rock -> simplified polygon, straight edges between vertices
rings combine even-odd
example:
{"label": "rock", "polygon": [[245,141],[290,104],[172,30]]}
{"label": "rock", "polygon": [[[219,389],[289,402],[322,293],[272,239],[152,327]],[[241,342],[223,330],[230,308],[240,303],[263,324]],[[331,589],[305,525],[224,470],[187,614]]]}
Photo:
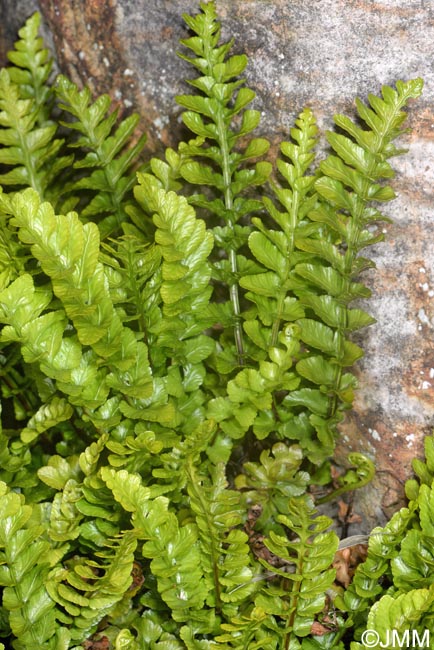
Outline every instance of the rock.
{"label": "rock", "polygon": [[[433,146],[434,125],[433,104],[434,11],[431,4],[418,0],[323,0],[319,2],[276,0],[219,0],[218,9],[223,22],[223,37],[235,36],[234,52],[246,52],[251,60],[246,73],[249,86],[257,91],[255,107],[264,113],[260,131],[273,140],[275,153],[280,139],[285,139],[297,113],[307,104],[315,111],[321,128],[330,128],[335,111],[354,115],[354,96],[365,99],[369,92],[378,93],[382,84],[394,84],[396,80],[422,76],[426,83],[424,97],[410,107],[409,123],[413,132],[401,140],[410,152],[394,162],[398,172],[394,183],[399,197],[386,209],[394,223],[385,226],[386,241],[371,251],[379,268],[365,276],[374,294],[367,307],[378,321],[359,337],[367,354],[357,369],[360,386],[354,409],[344,423],[337,455],[342,462],[351,450],[363,451],[373,458],[379,471],[373,484],[357,494],[354,509],[363,515],[365,530],[384,520],[403,503],[403,483],[411,473],[411,459],[422,453],[424,436],[430,432],[434,413],[434,266],[432,196],[434,169]],[[182,129],[174,96],[189,91],[182,79],[193,74],[188,65],[175,56],[179,39],[187,34],[180,14],[195,12],[199,4],[192,0],[75,0],[29,0],[19,2],[20,19],[27,7],[29,15],[38,4],[51,31],[60,68],[77,82],[87,83],[95,93],[109,92],[124,112],[139,110],[148,137],[148,152],[161,152],[165,145],[175,144]],[[3,0],[9,29],[16,29],[16,1]]]}

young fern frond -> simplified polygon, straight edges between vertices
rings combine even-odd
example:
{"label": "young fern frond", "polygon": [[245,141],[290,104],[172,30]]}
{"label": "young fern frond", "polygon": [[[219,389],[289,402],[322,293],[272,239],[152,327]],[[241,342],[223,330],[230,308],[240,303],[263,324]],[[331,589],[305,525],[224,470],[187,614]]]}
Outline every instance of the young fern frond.
{"label": "young fern frond", "polygon": [[299,348],[299,342],[292,326],[288,325],[279,336],[279,347],[271,348],[269,352],[270,361],[260,360],[257,368],[246,368],[238,372],[235,377],[227,382],[227,395],[214,398],[208,402],[207,417],[218,422],[223,432],[232,438],[238,439],[243,437],[251,426],[258,439],[264,439],[271,433],[279,433],[279,423],[272,415],[273,411],[274,391],[281,390],[290,392],[297,389],[300,379],[293,370],[293,362]]}
{"label": "young fern frond", "polygon": [[[201,73],[199,77],[188,82],[200,93],[193,95],[182,95],[177,97],[178,103],[188,110],[183,113],[184,124],[195,134],[203,139],[203,143],[197,142],[182,148],[192,157],[180,167],[180,174],[187,182],[211,188],[214,197],[203,196],[192,197],[191,201],[213,213],[223,225],[215,231],[218,245],[224,250],[228,258],[227,264],[220,264],[220,276],[229,288],[234,324],[235,339],[238,364],[243,364],[245,360],[238,281],[238,275],[241,258],[238,251],[246,240],[248,229],[237,222],[261,205],[257,201],[242,197],[249,187],[264,184],[271,171],[271,165],[267,162],[258,162],[251,165],[250,161],[265,154],[269,147],[269,142],[262,138],[252,139],[244,150],[237,146],[239,140],[250,133],[258,126],[260,115],[258,111],[244,108],[253,100],[255,93],[247,87],[242,87],[242,81],[237,79],[247,66],[247,57],[243,55],[228,56],[232,42],[219,45],[220,29],[214,2],[200,3],[202,13],[193,17],[184,14],[184,20],[195,35],[180,42],[193,53],[193,56],[179,55],[191,64]],[[205,158],[210,164],[198,162]]]}
{"label": "young fern frond", "polygon": [[131,191],[136,181],[135,172],[146,138],[144,134],[139,137],[135,143],[131,144],[139,119],[138,114],[133,114],[117,124],[118,110],[110,111],[111,101],[108,95],[102,95],[93,102],[88,87],[81,90],[64,76],[60,75],[57,80],[56,93],[60,108],[73,119],[62,123],[66,128],[79,134],[75,142],[68,142],[69,146],[85,152],[85,156],[81,158],[76,157],[74,168],[81,171],[79,179],[72,182],[68,189],[72,192],[80,192],[81,197],[89,192],[90,197],[81,213],[84,218],[90,218],[98,222],[102,238],[120,229],[122,223],[128,220],[127,211],[131,196]]}
{"label": "young fern frond", "polygon": [[237,489],[242,490],[244,499],[248,504],[261,504],[261,514],[258,522],[261,526],[261,530],[268,532],[269,527],[275,525],[275,520],[278,514],[288,514],[288,503],[290,498],[301,495],[306,491],[310,478],[308,473],[300,469],[303,459],[302,449],[294,444],[290,448],[282,442],[273,445],[271,450],[266,449],[261,453],[259,463],[251,461],[243,464],[243,472],[236,477],[235,482]]}

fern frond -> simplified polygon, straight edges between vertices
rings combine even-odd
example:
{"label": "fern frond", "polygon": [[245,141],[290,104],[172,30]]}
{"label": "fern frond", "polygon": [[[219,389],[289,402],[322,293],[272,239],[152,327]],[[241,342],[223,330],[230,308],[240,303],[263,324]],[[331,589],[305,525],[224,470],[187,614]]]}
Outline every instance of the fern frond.
{"label": "fern frond", "polygon": [[11,169],[0,174],[0,183],[14,188],[22,186],[31,187],[38,192],[41,197],[57,199],[59,194],[54,181],[63,169],[71,165],[72,157],[58,156],[63,144],[63,140],[55,138],[57,127],[53,122],[45,121],[39,127],[40,108],[33,98],[22,98],[20,86],[12,81],[9,71],[5,68],[0,71],[0,143],[3,147],[0,152],[0,163]]}
{"label": "fern frond", "polygon": [[35,647],[48,648],[47,644],[57,629],[55,604],[47,591],[46,586],[52,560],[57,561],[56,555],[50,557],[50,544],[43,539],[44,527],[39,525],[27,525],[32,514],[32,507],[25,504],[23,496],[13,492],[9,492],[5,484],[0,483],[0,584],[3,588],[3,606],[7,613],[12,632],[19,641],[19,648]]}
{"label": "fern frond", "polygon": [[[105,372],[97,369],[94,359],[88,354],[83,355],[80,344],[75,337],[63,337],[66,321],[63,311],[54,311],[48,314],[40,315],[50,300],[50,293],[40,291],[36,292],[30,275],[23,275],[12,283],[9,288],[0,293],[0,320],[7,325],[3,329],[1,337],[3,341],[16,341],[20,343],[24,360],[28,363],[38,363],[45,374],[56,381],[58,388],[70,397],[70,402],[86,403],[88,407],[93,407],[105,401],[108,391],[105,387]],[[21,307],[17,310],[17,302]]]}
{"label": "fern frond", "polygon": [[[107,361],[111,370],[105,384],[121,389],[123,393],[137,397],[148,397],[152,392],[152,380],[147,358],[147,348],[143,343],[137,342],[132,331],[123,325],[112,304],[104,278],[104,267],[98,262],[99,244],[98,228],[92,223],[82,225],[75,213],[56,217],[50,204],[42,204],[31,190],[27,190],[22,196],[18,194],[12,201],[12,208],[21,239],[32,246],[33,255],[40,260],[42,269],[52,280],[53,291],[61,301],[76,330],[80,344],[92,346],[94,353]],[[113,346],[116,342],[117,353],[113,354]]]}
{"label": "fern frond", "polygon": [[28,259],[28,252],[25,247],[19,241],[15,233],[11,228],[9,223],[10,217],[5,214],[0,214],[0,291],[5,288],[16,278],[21,274],[25,272],[26,263]]}
{"label": "fern frond", "polygon": [[[205,375],[204,360],[211,355],[215,347],[213,339],[203,334],[204,330],[212,324],[212,319],[207,312],[212,290],[210,286],[211,272],[208,257],[213,245],[213,236],[206,230],[204,222],[196,217],[194,209],[188,204],[185,198],[164,190],[152,175],[138,174],[139,184],[135,189],[135,195],[139,203],[144,203],[152,211],[154,223],[156,227],[155,238],[156,251],[161,261],[161,283],[158,288],[161,302],[161,319],[152,323],[150,334],[160,350],[159,359],[155,354],[154,362],[159,361],[167,374],[166,390],[177,397],[184,421],[194,414],[195,421],[189,423],[190,432],[200,420],[199,412],[203,399],[200,389]],[[171,368],[166,372],[166,359],[170,359]],[[154,297],[155,315],[158,316],[156,301]],[[147,291],[151,288],[156,288],[153,281]],[[156,372],[161,374],[161,369],[157,367]]]}
{"label": "fern frond", "polygon": [[266,449],[260,453],[260,462],[248,462],[243,464],[243,472],[236,477],[235,484],[238,490],[242,490],[247,503],[260,504],[262,512],[259,523],[263,525],[261,529],[267,531],[268,527],[274,525],[275,519],[278,514],[287,514],[288,502],[290,498],[301,495],[306,491],[310,478],[308,473],[301,470],[303,456],[301,448],[295,445],[289,447],[282,442],[274,444],[271,450]]}
{"label": "fern frond", "polygon": [[56,94],[60,102],[60,108],[74,119],[63,123],[65,127],[80,135],[70,146],[85,152],[85,156],[75,161],[74,169],[85,170],[81,178],[73,182],[68,189],[73,192],[78,191],[83,196],[83,190],[90,192],[90,199],[82,210],[82,216],[98,221],[102,238],[120,229],[122,222],[128,221],[127,208],[131,197],[130,193],[135,183],[135,170],[146,139],[146,135],[141,135],[134,144],[134,135],[140,117],[135,113],[117,124],[117,110],[110,112],[111,99],[107,95],[103,95],[93,102],[88,87],[80,91],[76,85],[61,74],[57,79]]}
{"label": "fern frond", "polygon": [[171,609],[171,615],[175,621],[195,620],[208,630],[213,612],[202,611],[207,593],[207,585],[204,579],[201,564],[197,528],[190,524],[179,526],[176,516],[168,510],[168,499],[160,497],[150,500],[151,490],[143,486],[139,476],[130,474],[124,470],[117,472],[106,467],[102,472],[102,477],[118,502],[129,512],[133,512],[132,520],[135,530],[140,538],[146,540],[142,549],[143,555],[151,560],[150,568],[157,581],[158,591],[162,599]]}
{"label": "fern frond", "polygon": [[[332,586],[335,576],[335,570],[330,568],[338,545],[338,538],[334,532],[326,532],[333,522],[326,516],[316,516],[315,510],[307,497],[304,495],[297,498],[291,498],[288,505],[289,515],[278,515],[277,520],[296,537],[292,540],[275,533],[271,530],[265,544],[270,551],[293,566],[295,572],[278,570],[264,560],[263,564],[271,571],[274,571],[284,579],[280,590],[273,587],[264,588],[254,602],[266,612],[283,619],[285,623],[285,632],[288,644],[293,635],[304,637],[310,633],[315,617],[324,609],[327,589]],[[280,602],[276,602],[276,595],[280,595]]]}
{"label": "fern frond", "polygon": [[[232,43],[219,44],[220,30],[214,1],[200,4],[202,12],[195,16],[184,15],[184,20],[195,35],[180,42],[193,53],[193,56],[179,55],[199,70],[200,76],[188,82],[198,93],[194,95],[180,95],[176,101],[188,110],[183,114],[184,123],[196,135],[203,139],[203,143],[193,143],[182,148],[191,157],[180,168],[181,175],[187,182],[211,188],[214,195],[211,200],[202,194],[190,200],[215,215],[224,225],[223,237],[227,243],[223,247],[228,257],[228,267],[223,274],[224,281],[229,290],[233,314],[238,363],[244,363],[244,353],[243,334],[240,319],[241,312],[238,285],[239,257],[238,250],[246,238],[242,228],[236,224],[243,216],[261,207],[258,202],[244,197],[243,193],[250,187],[264,184],[271,171],[271,164],[261,161],[253,164],[249,161],[263,156],[269,148],[269,142],[262,138],[252,139],[245,148],[237,147],[238,141],[249,134],[258,126],[260,115],[258,111],[246,108],[255,97],[255,93],[243,84],[238,78],[247,65],[247,58],[243,55],[228,56]],[[211,164],[204,164],[203,159]]]}
{"label": "fern frond", "polygon": [[315,177],[307,174],[316,157],[313,151],[317,137],[316,122],[310,109],[305,109],[296,120],[296,126],[291,129],[292,141],[281,143],[281,151],[285,158],[278,159],[277,167],[288,187],[273,186],[274,194],[285,211],[281,213],[269,198],[264,197],[264,203],[270,216],[280,230],[269,230],[258,217],[251,220],[256,229],[248,238],[249,247],[254,257],[264,269],[260,275],[249,275],[241,280],[241,285],[248,290],[246,297],[256,304],[256,315],[265,326],[270,328],[267,337],[268,346],[276,346],[282,324],[293,321],[304,316],[303,306],[292,296],[290,277],[295,266],[304,257],[297,247],[297,240],[308,231],[307,215],[314,206],[317,200],[314,190]]}
{"label": "fern frond", "polygon": [[117,303],[123,306],[129,322],[136,320],[139,331],[143,333],[146,342],[150,347],[155,341],[153,330],[161,317],[159,294],[159,287],[162,281],[161,276],[161,254],[158,246],[150,246],[149,242],[145,241],[140,231],[130,224],[123,224],[124,235],[111,242],[103,242],[103,249],[104,253],[101,258],[106,266],[111,266],[116,274],[113,279],[109,276],[113,286],[113,292],[118,292]]}
{"label": "fern frond", "polygon": [[[280,535],[272,530],[264,541],[267,548],[277,561],[272,565],[265,559],[260,559],[261,564],[267,569],[270,580],[255,596],[254,606],[244,614],[232,618],[230,623],[225,622],[220,626],[225,633],[216,638],[220,641],[228,643],[231,648],[269,648],[274,650],[280,647],[297,648],[302,647],[300,638],[308,637],[315,619],[323,610],[325,603],[325,591],[332,586],[336,571],[330,568],[338,543],[337,536],[332,532],[326,532],[332,522],[327,517],[317,516],[314,508],[307,495],[289,499],[287,511],[288,515],[279,515],[276,520],[283,525]],[[274,566],[278,561],[280,569]],[[287,537],[288,531],[291,537]]]}
{"label": "fern frond", "polygon": [[210,584],[210,595],[207,599],[207,604],[217,609],[225,611],[224,603],[240,603],[254,591],[249,556],[248,537],[244,531],[234,529],[243,522],[243,509],[241,505],[240,493],[229,489],[224,473],[224,466],[220,464],[212,468],[210,480],[198,474],[191,462],[188,468],[189,480],[187,488],[190,499],[190,507],[194,513],[199,532],[203,568]]}
{"label": "fern frond", "polygon": [[227,397],[220,396],[208,402],[207,418],[215,419],[226,434],[234,438],[241,438],[251,426],[257,437],[261,439],[265,438],[272,432],[278,432],[280,427],[272,414],[274,402],[273,395],[276,390],[293,391],[298,388],[299,378],[292,370],[294,356],[299,348],[297,334],[292,325],[288,325],[283,332],[279,334],[279,341],[280,347],[274,347],[269,350],[270,361],[264,360],[259,361],[259,369],[253,368],[247,368],[239,371],[235,377],[227,382]]}
{"label": "fern frond", "polygon": [[27,443],[34,441],[39,435],[59,423],[69,419],[73,415],[73,410],[71,406],[65,399],[54,397],[50,402],[43,405],[32,417],[28,422],[26,426],[21,433],[21,439]]}
{"label": "fern frond", "polygon": [[72,640],[80,643],[96,630],[98,623],[113,610],[122,599],[130,586],[132,578],[131,574],[137,542],[137,538],[133,532],[127,531],[98,554],[103,559],[98,561],[89,560],[85,561],[78,557],[73,558],[70,562],[70,568],[64,569],[55,569],[51,574],[47,583],[47,588],[52,598],[66,613],[66,619],[73,624],[69,627]]}
{"label": "fern frond", "polygon": [[[368,617],[368,629],[375,630],[378,634],[379,643],[380,647],[393,647],[396,638],[409,639],[411,644],[412,638],[416,638],[414,632],[418,633],[418,638],[422,640],[425,634],[433,631],[432,618],[434,611],[434,590],[431,585],[431,589],[413,589],[396,597],[386,594],[377,602],[372,607]],[[394,640],[390,638],[390,633],[393,629],[397,635]],[[362,644],[354,644],[356,650]],[[407,635],[410,629],[411,634]]]}
{"label": "fern frond", "polygon": [[12,81],[19,85],[23,99],[34,99],[35,107],[38,114],[37,123],[41,126],[51,119],[51,111],[54,98],[52,88],[48,82],[53,65],[53,61],[48,50],[44,45],[44,41],[39,35],[41,16],[39,12],[35,12],[18,32],[19,40],[15,42],[14,49],[7,53],[7,57],[13,65],[7,68]]}

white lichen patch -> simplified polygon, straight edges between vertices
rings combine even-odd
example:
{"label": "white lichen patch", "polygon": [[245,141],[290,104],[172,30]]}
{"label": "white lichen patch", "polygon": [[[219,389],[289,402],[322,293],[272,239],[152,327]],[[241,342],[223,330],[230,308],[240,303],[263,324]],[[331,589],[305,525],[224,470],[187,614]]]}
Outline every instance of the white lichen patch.
{"label": "white lichen patch", "polygon": [[407,441],[407,447],[410,448],[412,447],[415,439],[415,435],[416,434],[412,433],[405,436],[405,440]]}
{"label": "white lichen patch", "polygon": [[381,440],[381,437],[377,430],[375,429],[368,428],[368,431],[374,440],[379,441]]}
{"label": "white lichen patch", "polygon": [[162,116],[164,117],[159,116],[153,121],[153,125],[154,125],[156,129],[161,131],[169,122],[169,118],[166,116]]}

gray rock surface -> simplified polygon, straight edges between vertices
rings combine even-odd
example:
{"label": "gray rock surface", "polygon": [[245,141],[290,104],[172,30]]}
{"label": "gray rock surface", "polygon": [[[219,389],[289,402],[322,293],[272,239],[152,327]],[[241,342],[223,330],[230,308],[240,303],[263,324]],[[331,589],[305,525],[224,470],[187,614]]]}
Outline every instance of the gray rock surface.
{"label": "gray rock surface", "polygon": [[[402,504],[404,480],[411,474],[411,459],[422,453],[423,437],[432,431],[434,411],[434,271],[432,187],[434,168],[433,62],[434,58],[434,2],[425,0],[218,0],[218,7],[223,23],[223,37],[236,36],[235,50],[249,54],[248,84],[257,91],[255,106],[264,113],[260,130],[276,144],[287,135],[297,113],[307,104],[315,110],[321,128],[331,127],[333,112],[345,112],[353,116],[353,97],[365,98],[368,92],[379,93],[381,85],[422,75],[426,82],[423,98],[411,106],[409,122],[413,132],[402,142],[410,150],[405,157],[396,160],[398,197],[387,210],[395,222],[385,227],[387,242],[377,245],[373,253],[379,270],[367,276],[374,295],[367,308],[379,321],[360,336],[367,355],[358,366],[360,388],[353,412],[344,423],[338,455],[343,460],[351,449],[367,452],[375,461],[379,471],[373,484],[357,495],[355,510],[362,514],[364,529],[381,522]],[[20,18],[28,6],[28,15],[38,3],[53,36],[59,67],[78,81],[86,82],[96,93],[109,92],[126,112],[135,107],[141,114],[143,127],[149,133],[149,151],[161,151],[163,146],[175,143],[180,130],[179,109],[174,102],[174,95],[188,91],[180,79],[191,74],[186,63],[175,57],[179,37],[186,37],[181,12],[193,12],[199,7],[195,0],[74,0],[21,0],[19,7]],[[11,29],[16,27],[13,0],[1,0]],[[3,25],[2,43],[10,38]]]}

